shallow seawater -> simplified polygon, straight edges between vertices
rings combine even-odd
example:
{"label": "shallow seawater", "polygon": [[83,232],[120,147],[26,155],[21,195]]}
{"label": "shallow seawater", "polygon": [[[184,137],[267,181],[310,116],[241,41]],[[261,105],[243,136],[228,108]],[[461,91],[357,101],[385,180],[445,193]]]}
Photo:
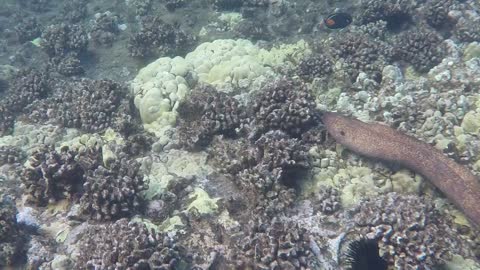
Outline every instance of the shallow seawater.
{"label": "shallow seawater", "polygon": [[480,270],[480,243],[478,239],[480,216],[476,203],[480,196],[480,2],[476,1],[437,0],[429,1],[399,0],[316,1],[260,0],[130,0],[120,1],[0,0],[0,269],[405,269]]}

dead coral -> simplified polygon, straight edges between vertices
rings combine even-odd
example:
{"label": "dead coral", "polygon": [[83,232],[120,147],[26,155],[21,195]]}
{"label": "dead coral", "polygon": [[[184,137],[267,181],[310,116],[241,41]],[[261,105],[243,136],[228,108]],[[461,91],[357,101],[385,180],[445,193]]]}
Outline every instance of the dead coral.
{"label": "dead coral", "polygon": [[43,146],[42,148],[35,151],[29,159],[22,173],[22,181],[26,191],[29,196],[28,200],[32,203],[43,206],[50,202],[54,202],[60,199],[71,197],[75,192],[78,192],[83,182],[83,170],[75,160],[76,152],[72,151],[67,148],[63,148],[60,153],[47,146]]}
{"label": "dead coral", "polygon": [[249,111],[251,111],[253,122],[249,124],[254,129],[251,137],[256,138],[259,134],[264,133],[270,130],[280,130],[292,136],[298,136],[305,131],[317,124],[318,116],[315,101],[305,84],[298,82],[285,79],[280,79],[264,87],[254,98]]}
{"label": "dead coral", "polygon": [[182,265],[188,265],[185,249],[176,244],[174,240],[166,235],[149,230],[144,224],[135,222],[130,222],[126,219],[121,219],[112,224],[94,225],[89,227],[81,239],[79,245],[80,254],[75,265],[80,269],[177,269]]}
{"label": "dead coral", "polygon": [[192,90],[191,94],[185,101],[181,103],[178,109],[179,115],[179,139],[181,144],[186,147],[192,149],[205,146],[209,144],[214,135],[222,134],[228,137],[232,137],[236,135],[238,130],[246,121],[246,114],[245,107],[241,105],[239,101],[221,92],[210,86],[204,85]]}
{"label": "dead coral", "polygon": [[466,256],[471,256],[469,242],[459,238],[458,233],[454,231],[451,220],[448,216],[442,215],[432,202],[425,198],[412,195],[402,195],[393,193],[380,196],[374,200],[365,202],[358,206],[357,213],[352,217],[357,227],[353,230],[370,239],[376,239],[379,245],[380,252],[390,265],[394,266],[398,269],[426,269],[442,263],[454,253]]}

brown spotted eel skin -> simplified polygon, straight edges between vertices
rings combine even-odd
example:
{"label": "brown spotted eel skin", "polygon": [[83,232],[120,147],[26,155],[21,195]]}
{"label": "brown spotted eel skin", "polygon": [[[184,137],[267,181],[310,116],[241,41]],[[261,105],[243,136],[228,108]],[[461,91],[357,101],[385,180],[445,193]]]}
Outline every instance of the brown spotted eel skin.
{"label": "brown spotted eel skin", "polygon": [[409,136],[387,126],[375,123],[366,123],[356,119],[343,116],[337,113],[325,112],[322,117],[323,122],[329,134],[339,143],[351,150],[365,156],[398,163],[422,175],[447,196],[478,228],[480,224],[480,180],[465,167],[460,165],[432,146],[413,137]]}

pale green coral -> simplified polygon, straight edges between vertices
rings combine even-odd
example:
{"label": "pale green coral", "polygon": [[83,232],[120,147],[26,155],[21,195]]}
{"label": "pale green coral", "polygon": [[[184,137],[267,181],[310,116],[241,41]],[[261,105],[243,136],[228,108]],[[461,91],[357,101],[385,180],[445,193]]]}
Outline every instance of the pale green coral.
{"label": "pale green coral", "polygon": [[218,217],[219,224],[222,224],[225,229],[229,230],[233,228],[237,227],[240,225],[239,222],[231,218],[229,213],[227,210],[223,210]]}
{"label": "pale green coral", "polygon": [[190,177],[205,177],[214,170],[206,164],[207,158],[207,154],[202,152],[196,153],[191,153],[186,151],[176,150],[171,150],[168,154],[166,162],[152,162],[149,160],[143,160],[143,167],[148,168],[148,173],[144,176],[149,182],[149,188],[145,192],[145,196],[147,199],[151,199],[158,195],[162,194],[167,188],[169,183],[179,177],[189,178]]}
{"label": "pale green coral", "polygon": [[470,111],[465,114],[461,126],[466,133],[469,133],[475,135],[480,135],[480,112],[478,111]]}
{"label": "pale green coral", "polygon": [[248,86],[254,84],[255,80],[263,76],[274,76],[274,68],[283,64],[287,61],[297,61],[310,51],[306,42],[302,40],[294,44],[281,45],[270,50],[261,49],[248,40],[241,39],[237,40],[222,39],[200,44],[195,50],[187,54],[185,58],[179,57],[171,58],[163,57],[141,69],[131,84],[134,97],[134,102],[147,129],[153,131],[158,128],[175,125],[177,117],[177,108],[179,104],[189,93],[191,89],[199,81],[215,85],[222,89],[224,85],[237,85]]}
{"label": "pale green coral", "polygon": [[64,129],[51,125],[37,125],[27,124],[20,121],[16,121],[14,127],[13,133],[10,135],[0,137],[0,146],[5,145],[18,147],[29,154],[36,150],[39,146],[45,144],[58,146],[62,144],[62,142],[70,140],[78,136],[81,133],[75,129]]}
{"label": "pale green coral", "polygon": [[378,195],[386,192],[391,189],[388,185],[382,188],[378,187],[375,183],[373,172],[370,168],[366,167],[349,166],[345,169],[340,169],[338,173],[334,178],[334,182],[348,182],[344,186],[341,193],[341,202],[344,207],[349,207],[357,205],[362,199],[369,198],[373,198],[378,197]]}
{"label": "pale green coral", "polygon": [[230,29],[234,27],[243,20],[242,14],[237,12],[224,12],[219,15],[218,19],[222,22],[226,24],[229,29],[230,27]]}
{"label": "pale green coral", "polygon": [[63,147],[67,147],[81,151],[88,147],[100,147],[102,152],[103,163],[106,167],[108,160],[112,160],[116,158],[115,154],[108,144],[111,142],[117,145],[124,145],[125,141],[121,135],[117,132],[110,128],[108,128],[103,134],[91,133],[83,134],[79,136],[71,138],[67,140],[60,142],[60,145],[55,149],[58,151]]}
{"label": "pale green coral", "polygon": [[193,201],[188,205],[187,210],[188,211],[192,211],[194,208],[199,213],[203,215],[206,214],[210,214],[215,212],[218,208],[217,201],[220,199],[216,198],[212,199],[206,191],[198,187],[196,187],[193,193],[189,195],[189,199]]}
{"label": "pale green coral", "polygon": [[418,194],[420,191],[421,185],[423,181],[422,177],[418,175],[413,174],[411,171],[404,169],[401,170],[391,175],[392,185],[392,191],[399,193],[411,193]]}
{"label": "pale green coral", "polygon": [[480,44],[477,42],[472,42],[465,48],[464,52],[463,59],[465,62],[470,60],[474,58],[479,58],[480,56]]}
{"label": "pale green coral", "polygon": [[166,232],[174,231],[179,229],[185,226],[185,224],[184,224],[179,216],[174,216],[164,221],[159,227],[161,231]]}

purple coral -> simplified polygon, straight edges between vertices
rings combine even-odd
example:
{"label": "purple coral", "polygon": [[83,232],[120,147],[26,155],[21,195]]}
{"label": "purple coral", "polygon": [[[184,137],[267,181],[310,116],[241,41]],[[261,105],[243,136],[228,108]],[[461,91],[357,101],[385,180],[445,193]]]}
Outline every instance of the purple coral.
{"label": "purple coral", "polygon": [[264,87],[252,100],[251,109],[253,122],[249,124],[254,128],[254,138],[258,134],[264,133],[270,130],[280,130],[292,136],[297,136],[316,125],[318,118],[318,112],[316,109],[316,104],[314,98],[307,88],[305,84],[298,82],[285,79],[280,79]]}
{"label": "purple coral", "polygon": [[185,249],[176,243],[175,240],[162,233],[157,233],[153,230],[148,229],[144,224],[136,222],[130,222],[126,219],[121,219],[114,223],[90,226],[84,234],[79,243],[80,254],[77,259],[76,266],[83,269],[174,269],[187,262]]}
{"label": "purple coral", "polygon": [[83,170],[75,160],[76,152],[63,147],[59,153],[48,146],[44,146],[36,151],[29,159],[27,164],[22,173],[22,181],[26,191],[29,196],[29,201],[37,205],[43,206],[50,202],[54,202],[61,199],[70,197],[76,192],[78,192],[83,182]]}
{"label": "purple coral", "polygon": [[380,252],[389,264],[399,269],[425,269],[440,264],[454,253],[468,257],[472,255],[471,243],[458,234],[453,227],[451,218],[442,214],[429,199],[412,195],[402,195],[395,193],[389,193],[373,200],[365,202],[358,206],[357,213],[352,217],[355,224],[354,231],[370,239],[376,239],[379,245]]}

